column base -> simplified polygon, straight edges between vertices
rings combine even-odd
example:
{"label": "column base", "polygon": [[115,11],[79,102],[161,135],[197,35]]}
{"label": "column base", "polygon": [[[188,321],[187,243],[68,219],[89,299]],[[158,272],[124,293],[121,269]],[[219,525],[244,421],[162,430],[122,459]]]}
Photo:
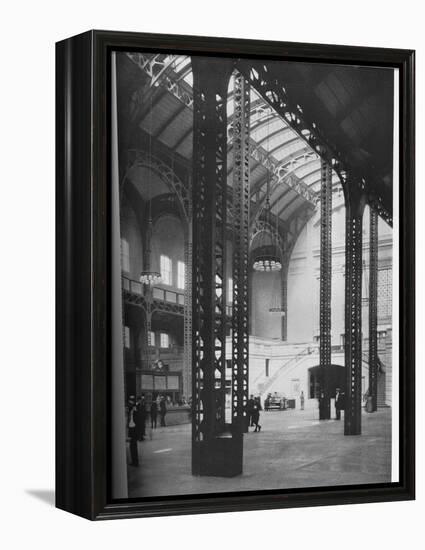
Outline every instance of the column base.
{"label": "column base", "polygon": [[243,473],[243,434],[222,434],[224,435],[213,439],[193,443],[193,453],[198,459],[192,466],[192,474],[202,476],[234,477]]}
{"label": "column base", "polygon": [[324,401],[323,399],[319,405],[319,420],[330,420],[331,418],[331,404],[330,399],[325,399]]}

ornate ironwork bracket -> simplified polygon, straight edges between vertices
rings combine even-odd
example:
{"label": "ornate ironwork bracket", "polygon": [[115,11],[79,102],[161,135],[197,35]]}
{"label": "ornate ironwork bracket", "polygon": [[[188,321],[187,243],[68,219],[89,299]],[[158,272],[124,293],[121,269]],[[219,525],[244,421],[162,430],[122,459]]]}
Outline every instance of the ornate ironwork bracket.
{"label": "ornate ironwork bracket", "polygon": [[134,149],[127,150],[128,158],[126,177],[127,177],[130,169],[134,167],[145,167],[156,173],[173,193],[177,196],[179,203],[181,212],[186,221],[190,220],[191,210],[190,183],[182,180],[177,176],[171,166],[170,166],[157,157],[145,151]]}
{"label": "ornate ironwork bracket", "polygon": [[[184,316],[184,306],[181,304],[153,298],[150,312],[151,314],[158,313],[170,314],[178,316]],[[123,288],[123,299],[126,304],[138,306],[143,310],[144,314],[147,314],[148,308],[146,302],[146,295],[130,291],[126,288]]]}
{"label": "ornate ironwork bracket", "polygon": [[[335,145],[328,142],[323,133],[314,121],[308,120],[299,104],[295,103],[288,93],[280,78],[276,77],[264,61],[244,60],[239,60],[236,66],[261,96],[276,112],[301,138],[305,140],[316,153],[329,163],[338,175],[343,186],[347,186],[348,176],[351,171],[348,161],[340,153]],[[370,203],[378,211],[380,216],[392,226],[392,216],[385,207],[381,199],[370,196],[368,199]],[[361,186],[365,187],[365,181],[361,174],[356,176],[361,182]]]}
{"label": "ornate ironwork bracket", "polygon": [[315,123],[307,120],[301,106],[293,103],[281,81],[269,72],[269,67],[262,61],[251,61],[240,60],[237,65],[238,68],[245,76],[251,84],[264,99],[286,122],[295,132],[311,146],[311,148],[331,164],[332,167],[338,174],[343,182],[345,178],[344,175],[345,170],[344,161],[337,150],[331,147],[324,137]]}

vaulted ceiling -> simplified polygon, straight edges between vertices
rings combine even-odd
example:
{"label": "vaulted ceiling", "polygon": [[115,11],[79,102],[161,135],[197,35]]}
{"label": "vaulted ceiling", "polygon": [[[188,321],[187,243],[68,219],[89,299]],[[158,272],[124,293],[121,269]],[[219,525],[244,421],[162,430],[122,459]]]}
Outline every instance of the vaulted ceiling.
{"label": "vaulted ceiling", "polygon": [[290,97],[302,106],[305,118],[315,122],[329,144],[340,152],[345,159],[348,167],[357,175],[365,178],[366,185],[384,200],[388,209],[392,212],[393,154],[394,96],[394,70],[388,68],[348,66],[325,64],[269,62],[268,65],[270,77],[279,79],[283,82]]}
{"label": "vaulted ceiling", "polygon": [[[366,179],[367,185],[383,198],[387,209],[392,212],[393,114],[393,71],[387,69],[270,61],[267,65],[268,73],[284,85],[288,95],[302,107],[305,116],[319,127],[327,142],[343,156],[350,170]],[[251,194],[254,208],[260,211],[265,199],[266,182],[269,181],[271,193],[270,200],[273,213],[286,222],[302,208],[312,208],[320,186],[320,159],[317,153],[270,105],[255,88],[251,88],[250,146],[251,150],[250,172]],[[130,54],[120,54],[120,98],[127,97],[127,104],[122,106],[135,125],[148,134],[150,140],[160,142],[175,156],[190,161],[192,157],[193,125],[193,108],[191,58],[187,56]],[[228,105],[229,138],[228,147],[228,183],[232,186],[232,144],[233,84],[232,78],[229,84]],[[340,187],[339,177],[333,172],[334,187]]]}

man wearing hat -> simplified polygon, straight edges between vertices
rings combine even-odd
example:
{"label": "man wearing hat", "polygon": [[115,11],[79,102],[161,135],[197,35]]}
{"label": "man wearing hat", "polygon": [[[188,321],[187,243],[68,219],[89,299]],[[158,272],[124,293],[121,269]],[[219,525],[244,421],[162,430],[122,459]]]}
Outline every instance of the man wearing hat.
{"label": "man wearing hat", "polygon": [[145,400],[144,395],[137,397],[136,406],[136,411],[135,420],[136,424],[137,438],[139,441],[143,441],[145,436],[145,431],[146,417],[147,413]]}
{"label": "man wearing hat", "polygon": [[335,399],[336,421],[341,419],[341,409],[343,409],[343,396],[341,393],[340,388],[336,388]]}
{"label": "man wearing hat", "polygon": [[129,398],[127,410],[127,425],[128,431],[129,445],[131,460],[131,465],[135,467],[139,466],[138,450],[137,443],[138,436],[136,424],[136,417],[137,413],[136,400],[134,395],[131,395]]}

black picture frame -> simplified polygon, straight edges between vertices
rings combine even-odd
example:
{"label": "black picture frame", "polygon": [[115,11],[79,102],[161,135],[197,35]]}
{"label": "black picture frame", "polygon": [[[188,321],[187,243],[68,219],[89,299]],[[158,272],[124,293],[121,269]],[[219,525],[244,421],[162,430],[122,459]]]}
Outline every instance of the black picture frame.
{"label": "black picture frame", "polygon": [[[120,32],[89,31],[56,44],[56,286],[56,507],[92,520],[311,506],[414,499],[415,493],[415,314],[414,267],[415,263],[414,176],[415,155],[414,90],[414,50],[405,50],[203,37]],[[313,62],[387,66],[399,69],[400,157],[400,324],[400,479],[399,483],[339,487],[188,496],[112,502],[108,491],[108,390],[109,370],[108,337],[110,310],[108,295],[109,284],[108,185],[109,77],[108,55],[115,50],[168,52],[239,57],[245,56]]]}

